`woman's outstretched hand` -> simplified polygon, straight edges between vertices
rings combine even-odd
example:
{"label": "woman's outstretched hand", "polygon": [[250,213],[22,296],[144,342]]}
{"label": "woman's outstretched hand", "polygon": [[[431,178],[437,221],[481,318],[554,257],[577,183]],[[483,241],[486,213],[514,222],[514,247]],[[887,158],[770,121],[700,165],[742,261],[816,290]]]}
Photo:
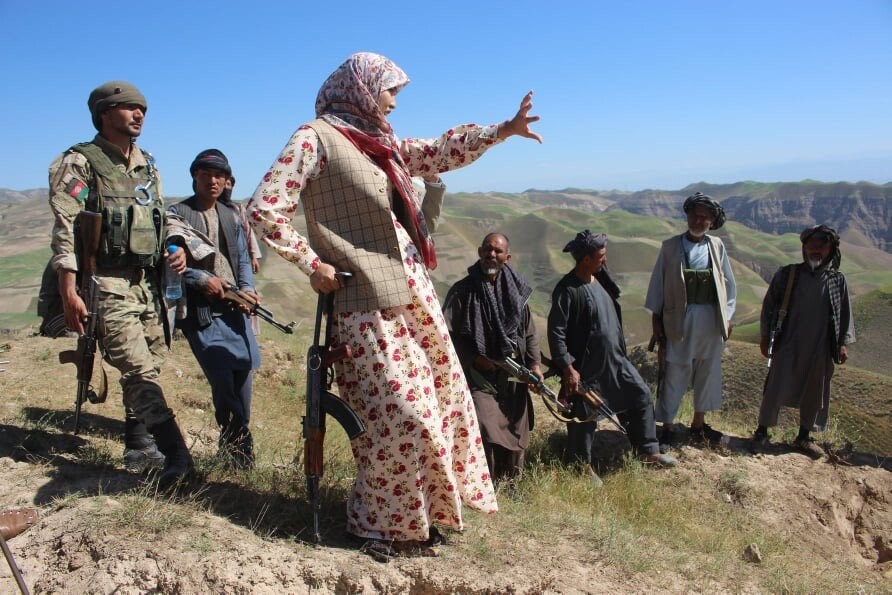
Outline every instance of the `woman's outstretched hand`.
{"label": "woman's outstretched hand", "polygon": [[501,139],[506,139],[513,135],[517,135],[535,140],[542,144],[542,136],[528,128],[530,124],[539,120],[539,116],[529,116],[528,114],[533,106],[532,101],[533,91],[529,91],[523,98],[517,112],[513,118],[505,122],[499,127],[498,136]]}

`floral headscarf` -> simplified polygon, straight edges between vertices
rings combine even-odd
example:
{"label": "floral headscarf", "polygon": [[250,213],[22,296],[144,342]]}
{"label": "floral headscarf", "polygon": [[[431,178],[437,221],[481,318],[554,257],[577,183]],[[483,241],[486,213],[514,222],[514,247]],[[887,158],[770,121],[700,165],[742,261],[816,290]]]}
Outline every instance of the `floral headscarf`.
{"label": "floral headscarf", "polygon": [[378,99],[384,90],[399,91],[409,83],[408,75],[390,60],[378,54],[362,52],[354,54],[329,76],[320,89],[316,102],[316,114],[337,129],[384,171],[396,192],[391,206],[421,253],[427,268],[434,269],[437,264],[435,248],[413,187],[410,173],[399,151],[397,139],[385,115],[378,107]]}
{"label": "floral headscarf", "polygon": [[354,128],[385,144],[395,144],[395,138],[392,129],[385,116],[378,107],[378,99],[383,91],[394,89],[398,92],[411,82],[406,73],[387,58],[378,54],[367,52],[361,52],[352,55],[337,69],[328,78],[323,84],[318,93],[315,106],[317,117],[322,117],[331,124],[338,127]]}

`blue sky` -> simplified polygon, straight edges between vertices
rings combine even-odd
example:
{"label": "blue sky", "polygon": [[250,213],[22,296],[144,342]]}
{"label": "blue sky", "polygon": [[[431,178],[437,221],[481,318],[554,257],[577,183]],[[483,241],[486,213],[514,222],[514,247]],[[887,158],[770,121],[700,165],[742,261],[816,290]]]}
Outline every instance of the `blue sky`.
{"label": "blue sky", "polygon": [[4,32],[0,55],[0,187],[22,189],[46,186],[46,168],[59,151],[94,134],[85,102],[91,88],[109,79],[129,79],[146,94],[150,108],[140,143],[157,157],[169,196],[190,193],[188,166],[197,151],[214,146],[228,154],[238,180],[236,197],[248,196],[295,128],[312,117],[316,92],[326,76],[354,51],[375,51],[391,57],[413,80],[401,94],[391,120],[399,136],[433,137],[456,123],[493,123],[512,116],[523,93],[532,88],[544,145],[514,137],[470,167],[444,176],[451,191],[521,191],[528,188],[677,189],[691,182],[783,181],[804,179],[892,182],[892,0],[558,2],[227,2],[82,2],[0,0],[0,20]]}

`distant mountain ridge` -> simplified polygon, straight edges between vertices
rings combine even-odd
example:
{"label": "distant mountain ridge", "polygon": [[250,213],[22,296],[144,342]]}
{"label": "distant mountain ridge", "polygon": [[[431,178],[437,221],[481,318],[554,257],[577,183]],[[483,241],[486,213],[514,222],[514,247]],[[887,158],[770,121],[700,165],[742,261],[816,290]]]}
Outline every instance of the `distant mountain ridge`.
{"label": "distant mountain ridge", "polygon": [[722,203],[730,219],[757,230],[773,234],[797,233],[807,226],[822,223],[832,226],[851,244],[892,252],[892,182],[881,185],[865,182],[820,182],[811,179],[798,182],[767,183],[748,181],[726,184],[693,183],[679,190],[647,189],[635,192],[612,190],[606,191],[571,188],[555,191],[529,189],[520,194],[540,205],[596,212],[619,209],[638,214],[672,218],[681,218],[681,207],[686,197],[698,191],[711,196]]}

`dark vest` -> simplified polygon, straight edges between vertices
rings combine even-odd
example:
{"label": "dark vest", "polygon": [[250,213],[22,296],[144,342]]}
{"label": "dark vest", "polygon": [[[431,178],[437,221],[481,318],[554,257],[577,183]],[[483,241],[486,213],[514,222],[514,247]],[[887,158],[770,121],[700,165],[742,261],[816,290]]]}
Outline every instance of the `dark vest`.
{"label": "dark vest", "polygon": [[94,173],[90,196],[86,206],[91,211],[101,213],[103,220],[97,264],[99,270],[138,268],[154,268],[159,262],[164,219],[162,198],[156,197],[148,204],[139,204],[148,200],[145,192],[136,190],[137,186],[147,186],[154,175],[153,157],[143,152],[149,167],[128,173],[115,166],[107,154],[98,146],[92,143],[81,143],[73,146],[70,150],[80,153],[87,159]]}
{"label": "dark vest", "polygon": [[[218,243],[215,249],[222,252],[229,263],[234,275],[237,287],[241,284],[239,272],[238,231],[240,225],[235,208],[218,202],[215,205],[220,228]],[[228,305],[218,302],[209,302],[202,291],[187,286],[186,290],[187,306],[187,315],[184,323],[188,325],[197,323],[200,329],[210,324],[213,313],[219,313],[225,309],[229,309]],[[176,212],[181,216],[196,230],[208,236],[208,230],[197,204],[197,197],[193,196],[175,206]],[[189,267],[204,268],[189,257]]]}

